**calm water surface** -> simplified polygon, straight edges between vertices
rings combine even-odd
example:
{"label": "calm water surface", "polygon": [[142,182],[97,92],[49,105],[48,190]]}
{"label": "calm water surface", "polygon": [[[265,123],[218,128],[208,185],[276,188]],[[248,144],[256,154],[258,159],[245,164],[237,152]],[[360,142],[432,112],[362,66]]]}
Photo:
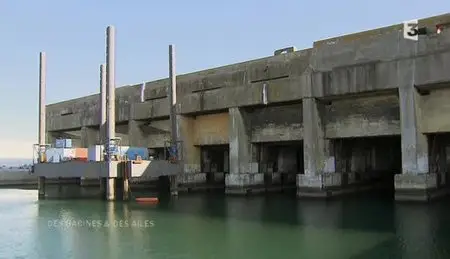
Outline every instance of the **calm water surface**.
{"label": "calm water surface", "polygon": [[450,258],[450,204],[449,200],[428,205],[396,204],[388,199],[377,197],[362,197],[337,201],[301,201],[285,196],[237,198],[209,195],[181,196],[176,199],[163,201],[158,206],[140,205],[133,203],[109,203],[98,201],[37,201],[37,193],[33,190],[0,190],[0,258],[78,258],[82,259],[95,258],[182,258],[203,259],[241,258],[245,259],[276,258],[334,258],[373,259],[388,258]]}

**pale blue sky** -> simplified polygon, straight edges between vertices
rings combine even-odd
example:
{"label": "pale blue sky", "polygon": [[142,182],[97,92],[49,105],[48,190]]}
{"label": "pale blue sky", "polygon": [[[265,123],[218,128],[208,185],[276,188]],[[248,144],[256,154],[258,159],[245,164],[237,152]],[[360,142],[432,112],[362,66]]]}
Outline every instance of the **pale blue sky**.
{"label": "pale blue sky", "polygon": [[345,1],[243,0],[214,1],[198,0],[184,1],[180,0],[164,1],[137,0],[133,1],[105,0],[52,1],[48,0],[0,0],[0,89],[1,93],[0,112],[0,157],[25,157],[31,155],[31,146],[37,138],[38,53],[43,50],[47,52],[48,62],[47,103],[53,103],[98,92],[98,65],[104,61],[105,29],[107,25],[115,25],[117,32],[117,86],[168,77],[168,44],[175,44],[177,55],[177,73],[185,73],[271,55],[275,49],[287,46],[295,46],[299,49],[310,47],[316,40],[388,25],[406,20],[441,14],[450,11],[450,0],[440,0],[428,2],[416,0],[385,0],[371,1],[349,0]]}

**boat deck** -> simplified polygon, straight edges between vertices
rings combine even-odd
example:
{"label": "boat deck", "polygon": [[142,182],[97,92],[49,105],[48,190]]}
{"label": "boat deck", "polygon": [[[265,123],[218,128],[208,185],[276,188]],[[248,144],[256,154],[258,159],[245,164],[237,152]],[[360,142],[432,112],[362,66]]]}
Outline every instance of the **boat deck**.
{"label": "boat deck", "polygon": [[126,174],[131,177],[153,178],[166,175],[177,175],[183,172],[182,164],[174,163],[164,160],[155,160],[149,161],[145,160],[145,161],[91,161],[70,161],[58,163],[40,163],[35,165],[32,175],[40,177],[53,178],[97,178],[104,177],[111,178],[122,177]]}

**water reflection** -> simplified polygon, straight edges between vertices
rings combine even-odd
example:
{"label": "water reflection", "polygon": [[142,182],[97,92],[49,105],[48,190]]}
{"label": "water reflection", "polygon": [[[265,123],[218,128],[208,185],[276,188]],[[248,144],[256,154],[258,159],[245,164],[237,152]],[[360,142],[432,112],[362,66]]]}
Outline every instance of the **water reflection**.
{"label": "water reflection", "polygon": [[[449,248],[450,240],[450,202],[446,201],[427,205],[396,204],[390,200],[384,200],[377,197],[362,197],[332,201],[301,201],[286,196],[254,197],[228,197],[213,194],[181,196],[174,199],[169,197],[161,198],[161,203],[157,205],[144,205],[133,203],[112,203],[96,201],[42,201],[34,204],[39,207],[35,230],[19,228],[15,231],[34,231],[34,243],[41,258],[200,258],[348,258],[356,259],[365,258],[450,258]],[[108,227],[98,227],[88,226],[65,228],[53,228],[48,226],[48,220],[61,220],[66,219],[97,220],[113,224]],[[30,205],[21,205],[28,210],[33,210]],[[8,213],[5,209],[2,214]]]}

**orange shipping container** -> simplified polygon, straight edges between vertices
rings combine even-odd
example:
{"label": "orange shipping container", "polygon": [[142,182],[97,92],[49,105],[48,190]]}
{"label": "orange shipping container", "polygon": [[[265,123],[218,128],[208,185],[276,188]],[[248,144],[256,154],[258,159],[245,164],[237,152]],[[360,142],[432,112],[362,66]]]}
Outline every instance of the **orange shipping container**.
{"label": "orange shipping container", "polygon": [[76,148],[75,151],[75,158],[87,158],[88,156],[88,149],[86,148]]}

